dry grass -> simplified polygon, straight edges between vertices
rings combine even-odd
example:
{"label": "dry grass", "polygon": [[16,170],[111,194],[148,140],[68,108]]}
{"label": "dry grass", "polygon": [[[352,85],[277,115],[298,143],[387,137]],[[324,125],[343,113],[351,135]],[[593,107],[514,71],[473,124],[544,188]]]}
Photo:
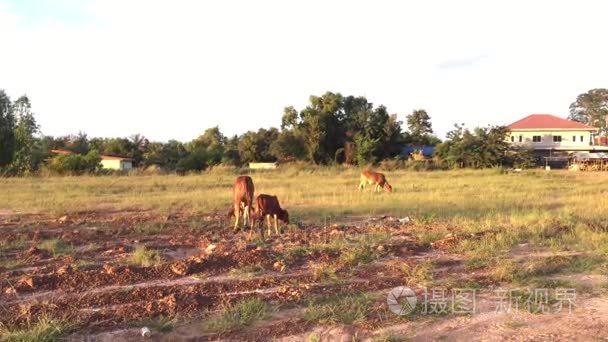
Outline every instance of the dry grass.
{"label": "dry grass", "polygon": [[129,263],[140,266],[147,267],[159,264],[162,262],[162,256],[160,252],[152,249],[148,249],[144,246],[141,245],[136,247],[134,251],[129,255],[128,260]]}
{"label": "dry grass", "polygon": [[328,297],[319,298],[311,301],[308,306],[304,314],[304,319],[309,322],[325,324],[330,323],[334,324],[338,323],[347,325],[361,322],[365,320],[369,314],[372,303],[372,299],[366,295],[363,294],[359,295],[339,295]]}
{"label": "dry grass", "polygon": [[[396,190],[391,194],[376,194],[369,191],[357,192],[359,170],[346,168],[309,168],[301,170],[293,168],[252,173],[256,187],[256,193],[276,194],[295,220],[304,219],[324,222],[326,217],[340,218],[346,215],[369,215],[388,214],[400,216],[410,215],[420,221],[441,219],[474,220],[478,223],[489,224],[499,221],[515,224],[528,224],[551,218],[573,215],[598,219],[602,209],[608,206],[608,197],[604,196],[601,184],[608,180],[608,173],[579,173],[563,171],[528,171],[516,174],[504,174],[495,170],[479,170],[422,172],[402,171],[387,172],[387,177]],[[20,211],[62,214],[84,210],[106,209],[152,209],[164,212],[183,210],[205,213],[216,211],[224,212],[230,202],[230,191],[235,174],[230,172],[209,172],[198,175],[180,176],[131,176],[24,178],[0,179],[0,191],[7,196],[0,196],[0,207]]]}
{"label": "dry grass", "polygon": [[42,317],[35,322],[19,328],[10,328],[0,325],[0,340],[7,342],[15,341],[16,342],[35,342],[58,341],[71,330],[71,325],[67,322],[44,317]]}
{"label": "dry grass", "polygon": [[224,333],[237,330],[252,324],[257,321],[264,319],[269,310],[268,305],[262,300],[258,298],[250,298],[228,306],[223,312],[209,319],[205,324],[205,328],[210,331],[220,333]]}
{"label": "dry grass", "polygon": [[[608,173],[530,170],[519,173],[506,173],[499,170],[473,170],[418,172],[397,170],[385,172],[394,189],[393,193],[358,192],[358,170],[353,168],[308,166],[301,168],[287,168],[270,171],[252,172],[257,194],[265,193],[278,195],[282,205],[289,210],[292,222],[305,221],[318,224],[355,222],[368,216],[386,214],[399,217],[409,216],[414,220],[407,230],[416,236],[420,245],[427,246],[450,232],[463,236],[480,231],[493,231],[479,239],[463,239],[458,241],[451,251],[464,255],[466,270],[487,269],[496,281],[518,281],[522,272],[515,272],[510,254],[523,243],[531,249],[548,249],[553,251],[574,250],[587,253],[579,264],[592,263],[594,268],[605,267],[608,250],[608,228],[603,214],[608,203],[604,185],[608,179]],[[228,169],[187,176],[166,175],[132,176],[21,178],[0,179],[0,207],[17,211],[61,215],[84,210],[152,210],[159,213],[188,212],[197,218],[213,212],[224,213],[229,206],[233,181],[236,174]],[[355,240],[334,240],[328,243],[296,247],[285,251],[283,257],[286,261],[319,250],[340,254],[340,265],[352,267],[371,262],[383,256],[374,247],[389,238],[381,233],[365,234]],[[145,250],[138,250],[132,255],[131,262],[147,266],[158,262],[159,258]],[[162,221],[136,225],[135,230],[143,234],[155,234],[163,232],[167,226]],[[429,269],[408,269],[406,278],[414,282],[428,282]],[[56,243],[46,242],[50,251],[58,255],[70,252]],[[6,243],[0,245],[0,250],[12,248]]]}

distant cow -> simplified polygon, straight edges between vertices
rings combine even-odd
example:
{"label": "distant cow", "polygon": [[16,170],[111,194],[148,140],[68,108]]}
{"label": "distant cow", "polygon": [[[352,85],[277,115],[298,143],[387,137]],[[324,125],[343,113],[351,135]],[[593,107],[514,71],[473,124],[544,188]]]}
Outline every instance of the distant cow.
{"label": "distant cow", "polygon": [[243,217],[243,222],[246,227],[249,221],[252,230],[254,222],[251,217],[251,215],[253,208],[254,186],[251,177],[247,176],[240,176],[236,178],[233,188],[233,205],[231,212],[235,217],[235,222],[234,231],[238,229],[239,221],[241,214]]}
{"label": "distant cow", "polygon": [[[273,217],[274,221],[275,231],[277,235],[279,235],[278,220],[280,220],[289,225],[289,216],[287,211],[281,208],[277,197],[269,195],[264,194],[260,194],[256,199],[256,216],[260,222],[260,226],[264,217],[266,218],[268,229],[268,235],[271,236],[271,225],[270,218]],[[263,228],[261,226],[260,231],[263,232]]]}
{"label": "distant cow", "polygon": [[360,178],[359,190],[362,190],[366,185],[370,184],[374,184],[374,191],[379,192],[381,188],[388,192],[392,192],[392,186],[387,182],[384,174],[368,170],[366,170],[361,173]]}

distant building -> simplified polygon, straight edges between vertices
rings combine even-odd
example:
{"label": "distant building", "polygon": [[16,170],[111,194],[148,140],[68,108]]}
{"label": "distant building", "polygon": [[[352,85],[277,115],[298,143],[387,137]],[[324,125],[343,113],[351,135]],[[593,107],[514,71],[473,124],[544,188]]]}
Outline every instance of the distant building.
{"label": "distant building", "polygon": [[547,114],[532,114],[509,125],[510,133],[508,139],[513,145],[529,147],[536,151],[585,151],[608,150],[605,146],[600,146],[594,145],[594,135],[598,132],[597,128],[573,121]]}
{"label": "distant building", "polygon": [[249,163],[249,169],[276,169],[278,165],[279,164],[275,162],[271,162],[269,163]]}
{"label": "distant building", "polygon": [[102,155],[101,158],[101,162],[102,168],[107,169],[125,171],[131,170],[133,166],[132,163],[132,159],[128,158]]}
{"label": "distant building", "polygon": [[509,125],[510,132],[507,138],[512,145],[530,148],[543,164],[548,165],[562,167],[566,166],[571,154],[578,152],[591,152],[608,151],[608,146],[594,145],[594,136],[599,132],[597,128],[581,123],[548,114],[532,114]]}
{"label": "distant building", "polygon": [[426,158],[432,158],[434,151],[434,146],[414,146],[408,145],[403,147],[402,146],[400,153],[401,156],[409,157],[411,155],[415,153],[419,153]]}

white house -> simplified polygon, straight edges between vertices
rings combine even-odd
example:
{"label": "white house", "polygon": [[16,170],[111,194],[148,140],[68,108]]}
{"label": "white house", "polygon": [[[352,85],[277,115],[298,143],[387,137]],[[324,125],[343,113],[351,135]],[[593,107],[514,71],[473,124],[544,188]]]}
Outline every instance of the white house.
{"label": "white house", "polygon": [[561,118],[553,115],[545,114],[532,114],[509,125],[510,134],[507,138],[513,145],[529,147],[539,154],[548,154],[545,152],[558,151],[570,152],[577,151],[602,151],[608,149],[604,146],[593,146],[594,136],[599,129],[581,123]]}
{"label": "white house", "polygon": [[132,169],[132,159],[128,158],[102,155],[101,158],[101,162],[102,168],[116,170],[127,171]]}

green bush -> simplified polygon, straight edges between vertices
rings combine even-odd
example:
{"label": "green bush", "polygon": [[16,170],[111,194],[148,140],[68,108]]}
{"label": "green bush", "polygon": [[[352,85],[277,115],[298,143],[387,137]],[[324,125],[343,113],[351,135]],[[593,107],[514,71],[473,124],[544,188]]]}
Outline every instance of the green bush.
{"label": "green bush", "polygon": [[52,172],[64,175],[66,174],[75,175],[88,173],[92,173],[100,169],[100,165],[101,159],[97,151],[93,150],[85,155],[79,154],[60,155],[52,158],[48,165],[48,167]]}

